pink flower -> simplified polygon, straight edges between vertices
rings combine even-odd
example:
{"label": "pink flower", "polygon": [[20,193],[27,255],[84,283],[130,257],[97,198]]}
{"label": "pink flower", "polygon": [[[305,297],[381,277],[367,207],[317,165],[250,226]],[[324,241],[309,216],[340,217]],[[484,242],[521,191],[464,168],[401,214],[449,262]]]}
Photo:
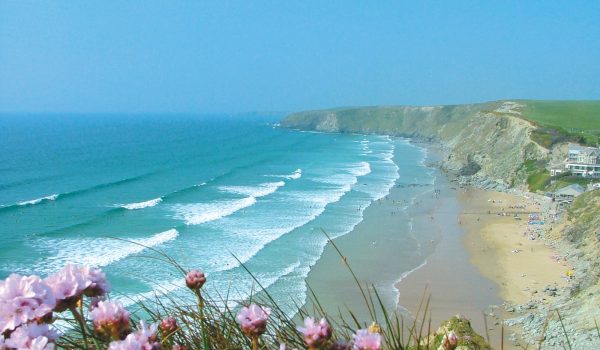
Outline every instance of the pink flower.
{"label": "pink flower", "polygon": [[88,287],[90,283],[81,272],[81,269],[74,265],[68,264],[64,268],[54,275],[47,277],[45,282],[51,287],[57,301],[57,305],[55,311],[60,312],[64,311],[69,308],[74,307],[81,296],[84,289]]}
{"label": "pink flower", "polygon": [[5,280],[0,282],[0,333],[14,329],[20,325],[37,318],[41,318],[50,313],[55,306],[55,299],[50,287],[46,284],[37,276],[21,276],[16,274],[12,274]]}
{"label": "pink flower", "polygon": [[111,287],[110,283],[107,281],[105,273],[101,270],[97,268],[83,267],[85,268],[81,268],[81,272],[85,277],[90,284],[84,289],[84,294],[89,297],[100,297],[106,295],[110,291]]}
{"label": "pink flower", "polygon": [[174,332],[178,329],[178,325],[176,319],[172,317],[167,317],[160,322],[159,327],[159,328],[164,337]]}
{"label": "pink flower", "polygon": [[39,324],[31,323],[29,324],[23,325],[15,329],[11,334],[9,338],[5,340],[5,346],[8,348],[37,350],[53,350],[54,346],[53,342],[58,336],[57,332],[49,328],[47,324]]}
{"label": "pink flower", "polygon": [[172,348],[172,350],[186,350],[185,346],[178,344],[174,344]]}
{"label": "pink flower", "polygon": [[187,287],[193,290],[199,290],[203,285],[206,281],[206,277],[204,273],[200,270],[193,270],[188,272],[185,278],[186,283]]}
{"label": "pink flower", "polygon": [[264,308],[255,304],[251,304],[250,307],[243,307],[240,311],[237,316],[237,320],[243,333],[250,337],[259,336],[265,332],[269,315],[271,311],[269,308]]}
{"label": "pink flower", "polygon": [[111,339],[121,339],[128,331],[130,327],[130,313],[118,303],[109,301],[99,301],[98,306],[91,311],[89,315],[93,323],[95,332],[104,337]]}
{"label": "pink flower", "polygon": [[122,341],[114,341],[110,343],[108,350],[153,350],[160,349],[160,344],[161,343],[157,342],[156,333],[157,326],[155,325],[147,326],[144,321],[140,321],[140,328],[137,332],[130,334]]}
{"label": "pink flower", "polygon": [[381,350],[381,335],[378,333],[372,333],[365,329],[359,329],[353,336],[353,350]]}
{"label": "pink flower", "polygon": [[302,333],[304,341],[309,348],[314,348],[323,346],[330,338],[332,333],[331,328],[323,317],[317,325],[315,319],[308,316],[304,321],[304,327],[299,327],[298,331]]}
{"label": "pink flower", "polygon": [[110,290],[110,285],[106,279],[105,275],[101,270],[96,268],[82,267],[69,264],[57,273],[48,277],[45,281],[52,289],[57,301],[56,311],[61,312],[75,305],[79,298],[84,294],[88,296],[102,296]]}
{"label": "pink flower", "polygon": [[452,350],[456,348],[458,344],[458,338],[454,331],[450,331],[450,332],[444,335],[442,342],[444,349],[448,350]]}

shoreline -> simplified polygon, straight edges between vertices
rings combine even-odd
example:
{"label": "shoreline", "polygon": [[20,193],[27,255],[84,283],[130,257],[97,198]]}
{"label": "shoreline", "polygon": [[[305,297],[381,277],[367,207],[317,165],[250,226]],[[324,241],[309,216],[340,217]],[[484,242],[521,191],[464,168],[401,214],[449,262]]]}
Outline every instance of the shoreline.
{"label": "shoreline", "polygon": [[[334,240],[361,282],[374,285],[388,309],[397,311],[408,324],[412,323],[423,297],[431,296],[426,324],[431,317],[431,331],[435,331],[442,322],[458,314],[469,319],[474,330],[489,341],[492,348],[499,348],[502,340],[506,349],[521,349],[533,339],[523,339],[521,328],[503,321],[526,315],[537,308],[552,305],[568,286],[565,276],[570,267],[566,262],[550,258],[559,256],[558,252],[546,239],[546,230],[559,229],[553,220],[555,209],[548,198],[514,189],[511,193],[480,189],[473,185],[461,186],[456,178],[440,169],[439,162],[444,153],[438,144],[410,140],[412,145],[424,150],[426,154],[423,164],[433,171],[434,183],[430,189],[417,195],[405,210],[405,214],[390,218],[389,212],[395,210],[394,204],[406,199],[403,190],[399,186],[400,177],[383,200],[374,202],[363,212],[363,219],[351,232]],[[307,284],[319,297],[319,302],[330,316],[348,315],[349,308],[366,326],[371,320],[363,298],[342,259],[329,242],[306,279]],[[371,241],[381,242],[397,250],[397,255],[412,254],[412,264],[397,265],[389,254],[370,254]],[[416,255],[409,249],[404,250],[393,240],[399,226],[407,224],[411,226],[407,232],[415,237],[420,254]],[[529,225],[529,213],[538,213],[545,225]],[[314,306],[307,300],[306,306]]]}
{"label": "shoreline", "polygon": [[[406,192],[399,183],[400,177],[383,200],[374,202],[364,211],[362,221],[347,235],[336,238],[335,242],[362,283],[373,284],[389,309],[398,311],[407,323],[411,323],[426,289],[426,294],[431,295],[432,330],[436,329],[442,322],[459,313],[473,320],[472,325],[477,332],[483,335],[485,330],[482,314],[490,304],[501,304],[497,289],[493,283],[482,276],[470,262],[466,251],[460,242],[463,233],[456,220],[461,210],[456,192],[447,175],[429,164],[439,161],[440,156],[431,144],[411,142],[413,146],[422,149],[426,155],[423,163],[432,173],[435,182],[416,195],[404,211],[404,215],[389,215],[397,209],[397,203],[406,203]],[[328,243],[321,257],[313,267],[306,279],[308,285],[319,297],[319,302],[331,316],[339,316],[346,306],[365,323],[372,321],[360,291],[335,249]],[[403,246],[397,237],[398,233],[412,235],[414,246]],[[385,244],[387,250],[377,252],[378,244]],[[455,273],[459,273],[462,278],[456,278]],[[311,301],[307,301],[307,306],[312,307]],[[470,287],[465,293],[465,284]],[[447,293],[452,289],[457,293]]]}
{"label": "shoreline", "polygon": [[[427,198],[431,203],[431,212],[419,212],[417,208],[411,208],[412,215],[415,220],[415,232],[421,232],[435,230],[438,234],[434,249],[427,258],[427,263],[397,282],[395,286],[399,292],[398,304],[414,313],[418,308],[427,285],[426,295],[430,296],[431,326],[434,332],[442,322],[458,314],[469,319],[474,330],[485,338],[486,333],[484,315],[489,313],[489,307],[503,303],[498,294],[498,287],[481,273],[471,262],[468,253],[462,243],[465,233],[458,218],[464,207],[458,199],[459,189],[452,182],[447,174],[434,167],[436,175],[436,188],[440,191],[437,198]],[[436,161],[441,157],[432,145],[425,144],[428,150],[430,164]],[[493,344],[494,334],[489,334]]]}

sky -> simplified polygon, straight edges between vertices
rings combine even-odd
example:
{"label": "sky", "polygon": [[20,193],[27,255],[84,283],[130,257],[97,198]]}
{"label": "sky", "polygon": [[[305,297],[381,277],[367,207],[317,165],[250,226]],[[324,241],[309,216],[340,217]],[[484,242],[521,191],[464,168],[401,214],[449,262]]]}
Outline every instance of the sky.
{"label": "sky", "polygon": [[0,113],[204,113],[285,112],[341,106],[379,105],[426,105],[457,104],[514,98],[535,99],[600,99],[600,1],[226,1],[17,1],[1,0],[0,5]]}

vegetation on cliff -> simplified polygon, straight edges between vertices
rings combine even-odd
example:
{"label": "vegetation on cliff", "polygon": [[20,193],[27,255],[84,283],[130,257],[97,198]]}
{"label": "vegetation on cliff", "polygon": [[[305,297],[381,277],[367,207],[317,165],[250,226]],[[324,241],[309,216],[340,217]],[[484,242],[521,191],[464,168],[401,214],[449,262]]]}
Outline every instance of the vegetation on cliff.
{"label": "vegetation on cliff", "polygon": [[532,135],[532,138],[542,146],[549,148],[554,144],[562,142],[574,142],[594,146],[600,142],[600,101],[549,101],[529,100],[523,102],[524,106],[522,113],[523,118],[535,123],[538,127]]}

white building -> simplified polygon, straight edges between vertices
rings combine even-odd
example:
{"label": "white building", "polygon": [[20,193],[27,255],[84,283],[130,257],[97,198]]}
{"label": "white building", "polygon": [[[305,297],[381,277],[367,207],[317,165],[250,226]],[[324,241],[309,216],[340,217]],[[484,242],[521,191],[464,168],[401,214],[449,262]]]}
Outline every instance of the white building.
{"label": "white building", "polygon": [[587,177],[600,177],[600,149],[592,147],[585,147],[575,144],[569,144],[568,156],[565,162],[565,169],[571,172],[573,175]]}

